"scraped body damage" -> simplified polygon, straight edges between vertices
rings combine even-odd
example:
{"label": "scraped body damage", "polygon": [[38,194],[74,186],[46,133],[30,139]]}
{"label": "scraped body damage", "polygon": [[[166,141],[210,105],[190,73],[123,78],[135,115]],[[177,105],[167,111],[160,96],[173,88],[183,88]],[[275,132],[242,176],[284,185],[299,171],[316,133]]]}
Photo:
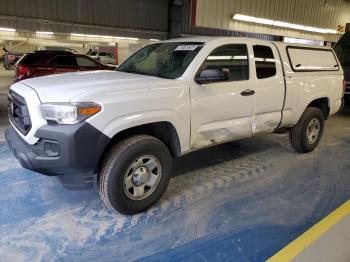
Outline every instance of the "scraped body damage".
{"label": "scraped body damage", "polygon": [[239,119],[231,120],[226,120],[218,122],[210,123],[202,125],[198,130],[195,138],[192,142],[192,148],[197,149],[211,145],[239,139],[246,137],[253,134],[253,130],[252,121],[248,118],[243,118]]}

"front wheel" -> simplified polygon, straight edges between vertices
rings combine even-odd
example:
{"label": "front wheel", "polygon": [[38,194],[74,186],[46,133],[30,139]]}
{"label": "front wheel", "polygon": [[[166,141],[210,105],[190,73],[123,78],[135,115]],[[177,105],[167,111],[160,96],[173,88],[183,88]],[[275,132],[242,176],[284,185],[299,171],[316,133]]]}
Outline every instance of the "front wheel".
{"label": "front wheel", "polygon": [[305,153],[313,151],[318,145],[323,134],[324,128],[324,118],[323,114],[320,109],[312,107],[308,107],[305,111],[296,126],[293,127],[290,131],[290,142],[292,146],[297,152],[301,153]]}
{"label": "front wheel", "polygon": [[121,213],[131,215],[144,211],[157,202],[165,191],[171,177],[172,169],[172,159],[168,148],[159,140],[151,136],[143,135],[137,135],[124,140],[113,147],[108,154],[106,158],[98,179],[98,188],[101,198],[106,205]]}

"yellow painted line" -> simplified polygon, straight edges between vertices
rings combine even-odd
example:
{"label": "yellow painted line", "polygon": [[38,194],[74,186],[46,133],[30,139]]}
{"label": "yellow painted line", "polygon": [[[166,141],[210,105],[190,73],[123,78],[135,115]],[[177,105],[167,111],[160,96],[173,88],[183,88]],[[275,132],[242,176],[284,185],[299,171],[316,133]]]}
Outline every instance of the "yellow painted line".
{"label": "yellow painted line", "polygon": [[308,230],[277,253],[274,256],[267,260],[267,262],[285,262],[290,261],[293,259],[303,251],[332,227],[350,213],[350,199],[341,206]]}

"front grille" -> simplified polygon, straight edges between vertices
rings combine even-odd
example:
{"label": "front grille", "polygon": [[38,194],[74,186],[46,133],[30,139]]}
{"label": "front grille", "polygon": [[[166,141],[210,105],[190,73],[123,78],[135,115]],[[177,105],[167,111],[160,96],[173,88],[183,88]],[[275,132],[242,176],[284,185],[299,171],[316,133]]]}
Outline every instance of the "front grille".
{"label": "front grille", "polygon": [[31,127],[31,121],[29,113],[25,99],[16,93],[12,91],[10,91],[8,97],[9,102],[8,106],[8,110],[9,118],[16,128],[24,135],[25,135],[30,131]]}

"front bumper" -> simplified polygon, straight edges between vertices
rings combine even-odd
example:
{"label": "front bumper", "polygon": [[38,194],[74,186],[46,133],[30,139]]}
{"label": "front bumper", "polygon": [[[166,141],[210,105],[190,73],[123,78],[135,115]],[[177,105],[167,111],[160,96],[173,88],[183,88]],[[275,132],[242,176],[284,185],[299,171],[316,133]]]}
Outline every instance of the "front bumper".
{"label": "front bumper", "polygon": [[23,167],[45,175],[57,175],[65,187],[73,189],[87,189],[93,187],[93,180],[101,157],[110,139],[88,123],[84,122],[76,125],[46,125],[38,129],[35,135],[39,139],[37,143],[33,145],[27,144],[17,133],[14,128],[10,128],[5,131],[5,136],[7,141],[15,156]]}

